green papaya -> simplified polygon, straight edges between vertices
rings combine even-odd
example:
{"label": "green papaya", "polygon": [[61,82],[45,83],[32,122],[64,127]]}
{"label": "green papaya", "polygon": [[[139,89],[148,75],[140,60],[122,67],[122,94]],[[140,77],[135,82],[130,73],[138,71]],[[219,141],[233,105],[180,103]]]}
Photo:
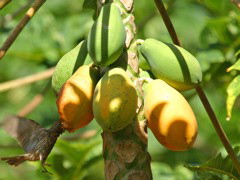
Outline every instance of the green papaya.
{"label": "green papaya", "polygon": [[125,71],[121,68],[113,68],[104,74],[104,75],[100,80],[95,88],[93,100],[93,113],[96,120],[103,130],[115,132],[125,127],[132,122],[136,114],[137,104],[137,93],[134,87],[132,82]]}
{"label": "green papaya", "polygon": [[151,38],[144,41],[140,47],[140,51],[147,61],[150,67],[152,72],[156,78],[161,79],[168,83],[171,86],[178,90],[182,91],[192,89],[200,83],[202,79],[202,73],[200,65],[196,58],[186,50],[178,46],[171,44],[161,42]]}
{"label": "green papaya", "polygon": [[143,70],[150,70],[150,66],[149,66],[147,61],[146,60],[142,55],[141,53],[138,53],[139,67],[140,68]]}
{"label": "green papaya", "polygon": [[81,42],[75,47],[67,53],[61,58],[57,64],[54,72],[52,78],[52,87],[55,92],[58,93],[63,85],[73,74],[78,68],[84,64],[87,65],[91,63],[92,61],[88,53],[87,48],[87,43],[85,40]]}
{"label": "green papaya", "polygon": [[113,4],[108,4],[104,6],[103,6],[97,19],[93,25],[89,33],[88,37],[88,41],[87,45],[89,53],[92,59],[95,64],[103,66],[107,66],[111,64],[118,59],[119,55],[120,56],[124,46],[125,45],[126,35],[125,29],[121,18],[121,14],[119,9]]}

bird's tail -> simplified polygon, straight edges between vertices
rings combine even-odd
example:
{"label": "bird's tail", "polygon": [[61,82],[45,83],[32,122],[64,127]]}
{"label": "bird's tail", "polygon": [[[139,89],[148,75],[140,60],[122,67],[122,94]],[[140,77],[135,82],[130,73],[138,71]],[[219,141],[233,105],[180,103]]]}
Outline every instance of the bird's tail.
{"label": "bird's tail", "polygon": [[17,166],[25,161],[26,161],[26,157],[24,155],[20,155],[20,156],[9,157],[5,157],[1,158],[1,160],[5,160],[8,164],[13,166]]}

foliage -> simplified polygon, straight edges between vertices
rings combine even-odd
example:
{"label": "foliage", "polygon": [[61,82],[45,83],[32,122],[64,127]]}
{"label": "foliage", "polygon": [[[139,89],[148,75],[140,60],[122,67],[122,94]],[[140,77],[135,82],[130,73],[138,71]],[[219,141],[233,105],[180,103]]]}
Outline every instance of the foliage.
{"label": "foliage", "polygon": [[[196,56],[200,63],[204,74],[202,85],[233,146],[239,144],[240,129],[238,125],[240,121],[239,101],[239,83],[234,83],[239,80],[240,16],[238,8],[228,0],[197,1],[193,0],[164,0],[165,4],[184,48]],[[55,65],[62,56],[77,45],[81,40],[85,39],[94,21],[95,15],[94,9],[96,5],[93,1],[74,0],[62,1],[52,0],[46,2],[23,31],[0,63],[0,82],[4,82],[42,71]],[[95,121],[88,126],[79,130],[74,134],[67,134],[62,136],[50,155],[48,161],[52,166],[47,169],[55,175],[53,177],[42,173],[38,162],[24,164],[15,168],[0,161],[0,179],[16,179],[20,177],[24,179],[75,179],[77,175],[83,179],[104,179],[103,163],[101,152],[101,136],[99,132],[89,139],[81,138],[74,141],[64,140],[70,137],[94,130],[100,131]],[[172,152],[163,148],[149,131],[149,149],[152,159],[152,167],[154,179],[197,179],[199,173],[192,172],[182,166],[186,163],[202,164],[209,159],[215,156],[222,146],[211,124],[207,115],[194,91],[183,93],[190,103],[197,117],[199,126],[199,134],[194,148],[185,152]],[[135,7],[134,11],[139,39],[153,38],[171,43],[170,38],[159,13],[154,5],[154,1],[140,0],[135,0]],[[0,92],[0,123],[7,113],[15,114],[37,94],[41,91],[47,83],[47,79],[32,84],[20,87],[4,92]],[[34,119],[44,126],[48,126],[58,118],[55,95],[51,89],[46,95],[42,104],[33,111],[28,117]],[[2,44],[9,34],[23,16],[24,11],[10,21],[6,20],[7,14],[15,12],[27,2],[27,0],[13,1],[0,11],[0,44]],[[0,144],[0,156],[9,156],[24,153],[13,140],[0,127],[0,136],[2,140]],[[231,116],[231,121],[225,121],[227,116],[226,105],[226,99],[228,107],[228,116]],[[211,175],[201,172],[201,179],[206,179]],[[217,156],[217,160],[228,161],[224,158]],[[216,179],[221,177],[209,172]],[[218,165],[214,159],[203,165],[213,162]]]}
{"label": "foliage", "polygon": [[[223,158],[220,152],[215,158],[213,158],[205,163],[201,165],[198,166],[194,165],[184,165],[189,169],[197,172],[200,177],[208,177],[206,178],[209,179],[215,179],[213,178],[223,179],[225,174],[225,176],[227,176],[232,179],[237,180],[239,176],[239,175],[232,162],[228,155],[227,157]],[[240,148],[238,145],[234,150],[237,155],[240,156]]]}

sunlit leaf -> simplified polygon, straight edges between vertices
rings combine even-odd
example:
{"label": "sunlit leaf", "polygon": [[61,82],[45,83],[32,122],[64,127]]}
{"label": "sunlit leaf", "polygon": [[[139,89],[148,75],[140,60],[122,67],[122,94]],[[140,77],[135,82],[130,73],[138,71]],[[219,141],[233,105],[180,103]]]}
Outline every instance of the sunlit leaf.
{"label": "sunlit leaf", "polygon": [[228,93],[227,100],[227,118],[228,120],[232,117],[231,116],[232,109],[236,99],[240,94],[240,75],[236,76],[238,77],[235,77],[229,85],[227,89],[227,95]]}
{"label": "sunlit leaf", "polygon": [[[238,180],[239,175],[235,167],[234,166],[232,161],[228,155],[224,158],[224,156],[223,158],[220,152],[216,157],[211,159],[205,163],[201,165],[194,165],[186,164],[185,167],[186,167],[192,171],[196,171],[199,176],[204,179],[212,180],[223,179],[224,176],[227,176],[231,178],[231,179]],[[238,146],[234,148],[234,150],[238,157],[240,157],[240,147]]]}
{"label": "sunlit leaf", "polygon": [[240,71],[240,59],[238,59],[232,66],[227,69],[227,72],[230,72],[232,70],[236,70]]}

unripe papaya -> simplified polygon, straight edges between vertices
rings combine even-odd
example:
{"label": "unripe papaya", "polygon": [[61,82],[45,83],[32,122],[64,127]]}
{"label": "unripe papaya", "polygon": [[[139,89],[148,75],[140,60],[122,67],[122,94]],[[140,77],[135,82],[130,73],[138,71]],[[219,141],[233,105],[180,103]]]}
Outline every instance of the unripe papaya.
{"label": "unripe papaya", "polygon": [[93,110],[94,116],[96,120],[103,130],[110,131],[117,131],[125,127],[132,122],[136,114],[137,102],[137,93],[130,79],[125,71],[121,68],[114,68],[105,73],[98,83],[95,89],[93,101]]}
{"label": "unripe papaya", "polygon": [[89,64],[93,62],[88,54],[87,47],[87,43],[84,39],[84,41],[80,42],[77,46],[64,55],[59,61],[56,66],[56,68],[53,74],[52,79],[52,87],[55,92],[58,93],[63,85],[72,75],[78,68],[84,64]]}
{"label": "unripe papaya", "polygon": [[88,38],[88,45],[87,45],[89,53],[92,59],[95,64],[103,66],[107,66],[113,63],[120,56],[122,51],[125,44],[126,34],[124,26],[121,18],[121,14],[119,9],[113,4],[108,4],[104,6],[103,6],[100,12],[99,16],[93,25],[89,33]]}
{"label": "unripe papaya", "polygon": [[139,68],[141,68],[143,70],[150,70],[150,66],[149,66],[147,61],[146,60],[142,55],[141,53],[138,53],[139,64]]}
{"label": "unripe papaya", "polygon": [[89,65],[83,65],[68,79],[61,89],[58,95],[57,102],[58,111],[60,116],[61,121],[64,129],[69,130],[67,131],[72,132],[78,129],[87,125],[93,119],[92,102],[94,90],[95,87],[99,78],[98,75],[98,70],[94,68]]}
{"label": "unripe papaya", "polygon": [[197,136],[198,128],[196,119],[194,114],[190,106],[183,96],[176,90],[163,81],[158,79],[157,79],[150,82],[144,86],[144,110],[145,116],[148,122],[148,126],[151,130],[156,138],[162,145],[171,150],[176,151],[181,151],[189,149],[193,144]]}
{"label": "unripe papaya", "polygon": [[200,65],[196,58],[194,56],[184,49],[175,45],[161,42],[151,38],[144,41],[140,47],[140,51],[147,61],[150,67],[152,72],[156,78],[163,80],[176,89],[181,91],[186,90],[192,89],[200,83],[202,79],[202,73]]}

